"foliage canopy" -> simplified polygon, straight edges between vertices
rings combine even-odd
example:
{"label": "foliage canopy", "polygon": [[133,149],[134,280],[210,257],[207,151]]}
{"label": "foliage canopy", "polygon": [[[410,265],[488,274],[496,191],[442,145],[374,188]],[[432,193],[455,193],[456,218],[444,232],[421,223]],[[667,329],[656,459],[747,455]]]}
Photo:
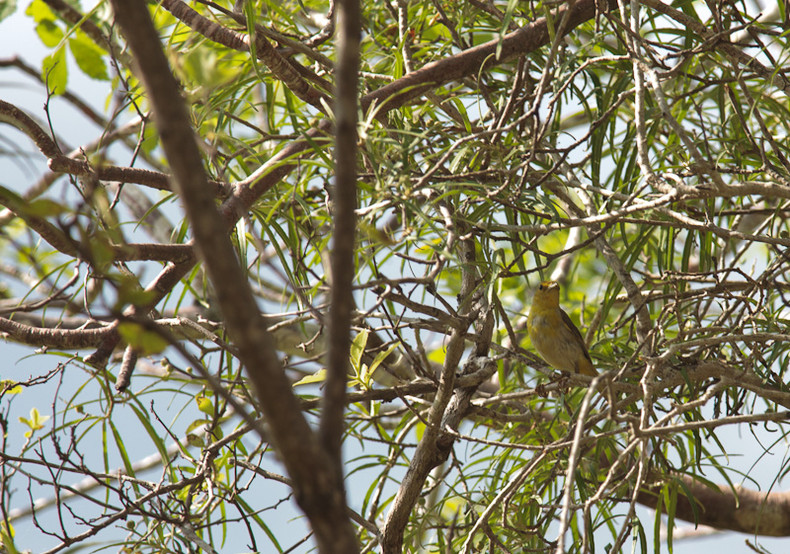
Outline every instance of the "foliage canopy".
{"label": "foliage canopy", "polygon": [[[364,551],[618,552],[631,540],[643,551],[661,549],[661,513],[668,515],[667,542],[678,519],[761,536],[790,535],[780,485],[787,463],[767,480],[730,469],[728,456],[741,451],[756,460],[786,445],[790,336],[787,332],[790,84],[785,2],[763,7],[749,0],[724,3],[654,0],[557,2],[394,0],[388,2],[227,0],[87,3],[33,0],[24,13],[49,52],[38,68],[18,56],[0,60],[2,69],[33,81],[46,98],[45,111],[23,108],[0,92],[4,175],[0,187],[0,270],[4,278],[0,333],[25,347],[30,370],[4,369],[0,386],[0,543],[4,552],[31,547],[18,529],[35,530],[48,552],[113,545],[131,551],[301,550]],[[523,328],[532,287],[548,277],[562,283],[562,305],[584,333],[600,376],[558,375],[533,354]],[[82,98],[80,74],[105,85],[106,98]],[[729,427],[741,430],[745,447],[720,439]],[[283,524],[281,512],[303,511],[304,523]]]}

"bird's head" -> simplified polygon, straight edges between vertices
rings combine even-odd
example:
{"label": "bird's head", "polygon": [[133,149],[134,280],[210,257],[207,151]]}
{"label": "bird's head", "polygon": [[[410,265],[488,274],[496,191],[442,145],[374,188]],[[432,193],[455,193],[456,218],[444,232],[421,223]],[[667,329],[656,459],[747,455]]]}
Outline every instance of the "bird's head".
{"label": "bird's head", "polygon": [[559,306],[559,283],[552,281],[543,281],[535,290],[533,301],[533,305],[536,305],[540,308],[554,308]]}

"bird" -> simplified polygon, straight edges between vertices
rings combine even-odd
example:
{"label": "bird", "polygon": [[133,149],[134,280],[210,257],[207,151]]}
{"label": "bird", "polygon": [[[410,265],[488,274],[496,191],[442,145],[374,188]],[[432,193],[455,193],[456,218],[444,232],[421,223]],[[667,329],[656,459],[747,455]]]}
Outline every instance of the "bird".
{"label": "bird", "polygon": [[528,333],[533,345],[542,358],[551,366],[561,371],[593,376],[598,375],[581,334],[565,311],[559,307],[559,284],[553,281],[543,281],[536,289],[527,322]]}

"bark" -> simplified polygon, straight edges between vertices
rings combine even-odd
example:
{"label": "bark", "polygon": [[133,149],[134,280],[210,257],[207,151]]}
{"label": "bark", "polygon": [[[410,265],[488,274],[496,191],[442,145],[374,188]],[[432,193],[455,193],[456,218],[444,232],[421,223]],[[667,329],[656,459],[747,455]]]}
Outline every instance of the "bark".
{"label": "bark", "polygon": [[173,172],[173,184],[183,203],[193,231],[195,245],[211,280],[229,333],[235,344],[259,399],[275,445],[293,481],[296,500],[309,519],[320,552],[332,553],[354,551],[348,545],[355,544],[356,538],[346,511],[341,474],[309,426],[277,356],[274,344],[247,282],[247,277],[237,258],[228,234],[228,225],[215,205],[215,195],[208,183],[188,113],[177,83],[169,67],[144,1],[113,0],[112,5],[119,25],[134,55],[152,107],[162,146]]}
{"label": "bark", "polygon": [[[790,536],[790,492],[764,492],[747,489],[738,485],[731,487],[724,485],[709,486],[686,475],[678,475],[671,478],[678,483],[677,503],[674,509],[674,517],[697,524],[755,535],[781,537]],[[654,509],[658,507],[662,483],[655,479],[653,485],[639,492],[637,499],[639,503]],[[667,505],[662,501],[661,506],[662,511],[667,512]],[[686,491],[692,496],[685,496]]]}
{"label": "bark", "polygon": [[361,14],[358,0],[339,0],[337,4],[337,58],[335,104],[335,154],[334,183],[331,202],[333,227],[331,250],[331,283],[328,333],[327,374],[320,425],[321,439],[330,456],[334,458],[342,479],[341,451],[344,429],[344,416],[350,353],[350,333],[352,313],[354,307],[353,284],[356,269],[355,265],[357,189],[357,139],[358,77],[360,58]]}

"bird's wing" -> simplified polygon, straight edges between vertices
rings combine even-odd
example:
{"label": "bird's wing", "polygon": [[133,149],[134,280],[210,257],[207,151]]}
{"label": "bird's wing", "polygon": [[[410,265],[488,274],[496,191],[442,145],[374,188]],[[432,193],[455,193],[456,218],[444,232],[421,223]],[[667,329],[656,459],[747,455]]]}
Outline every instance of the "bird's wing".
{"label": "bird's wing", "polygon": [[584,339],[581,334],[579,330],[568,315],[564,310],[560,310],[561,315],[563,322],[567,328],[569,328],[575,337],[578,338],[579,342],[582,346],[584,356],[592,363],[592,361],[587,349]]}

